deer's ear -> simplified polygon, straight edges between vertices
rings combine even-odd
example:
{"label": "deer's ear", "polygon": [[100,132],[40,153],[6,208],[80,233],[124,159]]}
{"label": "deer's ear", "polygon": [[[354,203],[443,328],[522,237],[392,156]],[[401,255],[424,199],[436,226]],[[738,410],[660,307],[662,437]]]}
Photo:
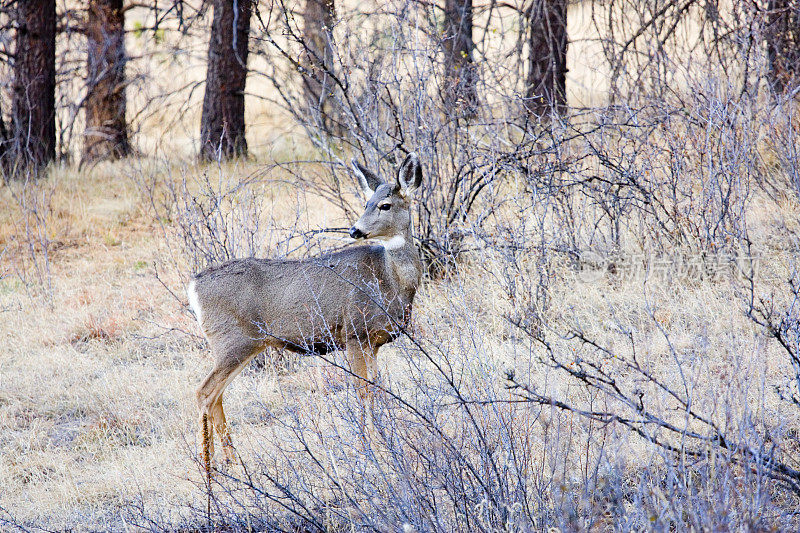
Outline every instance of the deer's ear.
{"label": "deer's ear", "polygon": [[410,153],[406,158],[399,168],[397,180],[401,190],[406,195],[412,194],[415,190],[419,188],[422,182],[422,169],[418,157],[416,153]]}
{"label": "deer's ear", "polygon": [[352,168],[364,193],[368,198],[372,196],[377,188],[383,183],[379,177],[365,167],[354,158],[352,160]]}

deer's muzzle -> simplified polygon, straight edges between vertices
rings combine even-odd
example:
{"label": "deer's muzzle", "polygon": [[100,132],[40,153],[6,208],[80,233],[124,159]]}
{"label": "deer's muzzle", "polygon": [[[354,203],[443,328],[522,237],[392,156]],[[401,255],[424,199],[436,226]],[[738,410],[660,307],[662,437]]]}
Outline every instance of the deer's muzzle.
{"label": "deer's muzzle", "polygon": [[354,226],[349,230],[349,234],[352,238],[357,239],[361,239],[366,237],[366,234],[365,234],[359,229]]}

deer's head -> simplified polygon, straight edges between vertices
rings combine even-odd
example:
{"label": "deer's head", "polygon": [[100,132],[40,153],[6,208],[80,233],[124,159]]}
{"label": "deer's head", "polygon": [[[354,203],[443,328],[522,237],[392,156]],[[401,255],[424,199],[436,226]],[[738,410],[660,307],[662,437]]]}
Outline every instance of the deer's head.
{"label": "deer's head", "polygon": [[353,170],[368,200],[363,214],[350,230],[350,236],[356,239],[377,239],[387,242],[394,247],[402,246],[408,235],[411,222],[410,203],[413,193],[420,187],[422,180],[422,170],[416,153],[410,153],[399,167],[395,182],[386,182],[353,158]]}

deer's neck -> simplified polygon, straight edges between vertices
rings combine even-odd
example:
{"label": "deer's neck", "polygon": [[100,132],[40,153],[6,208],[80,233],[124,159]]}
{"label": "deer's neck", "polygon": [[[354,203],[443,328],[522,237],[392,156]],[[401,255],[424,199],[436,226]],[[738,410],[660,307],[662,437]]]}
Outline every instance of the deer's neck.
{"label": "deer's neck", "polygon": [[406,246],[408,241],[406,235],[397,235],[382,242],[384,249],[389,253],[404,249]]}
{"label": "deer's neck", "polygon": [[418,252],[413,243],[410,225],[407,230],[382,242],[386,255],[388,267],[393,276],[404,299],[410,304],[412,300],[419,284],[422,272],[421,263]]}

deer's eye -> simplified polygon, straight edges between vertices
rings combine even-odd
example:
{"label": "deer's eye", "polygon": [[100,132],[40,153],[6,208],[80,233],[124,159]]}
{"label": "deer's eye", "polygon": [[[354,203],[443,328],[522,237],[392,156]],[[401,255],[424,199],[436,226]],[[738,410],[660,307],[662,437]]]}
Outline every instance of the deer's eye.
{"label": "deer's eye", "polygon": [[391,204],[389,203],[385,203],[387,204],[382,204],[378,206],[378,209],[382,211],[387,211],[391,208]]}

